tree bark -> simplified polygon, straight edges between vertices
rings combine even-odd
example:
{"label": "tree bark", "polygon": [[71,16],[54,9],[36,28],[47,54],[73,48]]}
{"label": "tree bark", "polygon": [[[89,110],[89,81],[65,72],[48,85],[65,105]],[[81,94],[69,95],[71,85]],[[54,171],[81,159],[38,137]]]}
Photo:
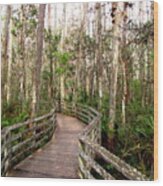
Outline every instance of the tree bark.
{"label": "tree bark", "polygon": [[121,52],[122,56],[122,80],[123,78],[122,85],[122,125],[125,125],[126,121],[126,106],[127,98],[126,100],[127,92],[127,85],[126,74],[126,70],[128,67],[127,68],[128,63],[127,59],[125,55],[125,50],[123,53],[123,51],[126,47],[126,30],[125,30],[127,27],[127,5],[128,7],[127,3],[124,3],[123,8],[123,14],[122,16],[123,20],[123,24],[122,39],[122,54]]}
{"label": "tree bark", "polygon": [[6,64],[8,56],[8,51],[7,53],[8,49],[8,45],[9,41],[8,43],[9,37],[9,33],[10,29],[9,28],[11,16],[11,6],[9,5],[7,6],[6,15],[6,19],[4,33],[5,31],[5,35],[4,39],[5,37],[4,44],[4,61]]}
{"label": "tree bark", "polygon": [[116,104],[117,86],[118,69],[119,67],[119,47],[120,43],[119,38],[116,38],[120,35],[120,31],[121,15],[119,9],[121,3],[113,3],[112,6],[113,13],[115,16],[113,20],[113,37],[114,35],[113,41],[113,45],[112,43],[113,49],[113,58],[111,66],[111,71],[110,78],[111,76],[110,87],[110,93],[109,114],[109,120],[110,118],[109,125],[109,129],[112,130],[115,128],[115,124],[116,110]]}
{"label": "tree bark", "polygon": [[101,36],[102,27],[101,22],[102,18],[101,13],[101,3],[96,3],[95,7],[96,9],[96,35],[95,39],[96,41],[95,56],[96,72],[96,77],[97,89],[99,100],[99,108],[101,107],[102,103],[103,92],[102,87],[102,60],[101,62],[102,58],[101,53],[102,49]]}
{"label": "tree bark", "polygon": [[[8,99],[5,96],[5,92],[7,91],[5,91],[7,79],[8,69],[8,65],[9,57],[8,59],[9,55],[8,53],[9,47],[9,40],[11,36],[9,33],[11,30],[10,26],[12,25],[10,24],[11,18],[11,7],[12,6],[8,5],[6,11],[6,19],[4,31],[4,50],[2,58],[2,98]],[[6,94],[7,96],[7,93]]]}
{"label": "tree bark", "polygon": [[26,82],[26,68],[25,53],[25,42],[24,44],[25,40],[25,9],[24,5],[21,5],[21,19],[22,25],[20,39],[21,52],[20,57],[21,74],[20,81],[20,97],[22,102],[22,106],[23,108],[23,104],[26,98],[25,96]]}
{"label": "tree bark", "polygon": [[8,67],[7,72],[7,83],[6,90],[7,88],[6,92],[7,90],[6,94],[7,100],[8,105],[11,101],[11,83],[12,67],[12,41],[13,37],[11,32],[12,26],[11,12],[12,10],[10,6],[9,11],[10,11],[9,15],[10,13],[9,20],[9,36],[8,51],[8,62],[7,69]]}
{"label": "tree bark", "polygon": [[[67,13],[66,8],[66,3],[64,3],[63,6],[62,22],[62,30],[61,45],[61,52],[65,51],[64,50],[64,40],[66,36],[67,32],[67,26],[66,11]],[[61,74],[60,79],[60,92],[61,100],[62,102],[65,98],[65,84],[64,86],[65,75],[63,74]]]}
{"label": "tree bark", "polygon": [[39,106],[40,88],[40,77],[42,61],[42,57],[43,43],[43,39],[44,25],[45,9],[46,5],[44,4],[40,4],[39,9],[38,25],[37,32],[37,57],[33,74],[34,75],[33,88],[32,105],[32,117],[34,117],[39,111]]}
{"label": "tree bark", "polygon": [[[49,61],[50,59],[49,69],[50,73],[49,86],[49,97],[52,101],[53,97],[53,88],[54,90],[53,85],[53,60],[51,56],[50,58]],[[52,17],[51,12],[51,6],[49,3],[48,8],[48,29],[50,34],[52,34],[51,21],[51,15]],[[52,45],[50,39],[49,42],[49,46],[51,46]]]}

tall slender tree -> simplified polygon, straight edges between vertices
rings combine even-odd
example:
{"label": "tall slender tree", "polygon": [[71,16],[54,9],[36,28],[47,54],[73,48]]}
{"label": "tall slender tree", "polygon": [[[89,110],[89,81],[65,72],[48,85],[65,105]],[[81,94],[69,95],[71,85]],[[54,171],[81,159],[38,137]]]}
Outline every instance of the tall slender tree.
{"label": "tall slender tree", "polygon": [[[62,22],[61,29],[62,27],[61,40],[61,47],[60,47],[62,54],[64,50],[64,42],[67,32],[67,14],[66,3],[64,3],[63,6],[62,18]],[[64,73],[62,73],[60,77],[60,94],[61,100],[64,100],[65,96],[65,82],[64,84],[65,78]]]}
{"label": "tall slender tree", "polygon": [[[49,98],[52,99],[53,97],[53,88],[54,90],[53,85],[53,61],[52,54],[50,54],[50,59],[49,60],[50,64],[49,65],[50,76],[49,79],[50,77],[49,84]],[[52,34],[51,21],[52,17],[51,10],[51,6],[49,3],[48,8],[48,31],[50,35]],[[49,40],[49,48],[53,46],[50,45],[52,45],[51,40]]]}
{"label": "tall slender tree", "polygon": [[8,56],[9,58],[8,54],[9,44],[9,39],[10,33],[8,33],[12,30],[10,28],[11,24],[10,26],[11,12],[11,7],[9,4],[6,9],[5,23],[4,30],[4,48],[2,58],[2,99],[3,97],[6,101],[6,89],[7,75],[6,77],[8,66]]}
{"label": "tall slender tree", "polygon": [[95,7],[96,11],[95,9],[96,22],[95,39],[96,43],[95,50],[95,57],[96,73],[96,78],[97,90],[96,90],[98,93],[99,101],[99,105],[101,108],[102,100],[103,93],[102,88],[102,50],[101,52],[102,46],[101,38],[102,32],[102,25],[101,23],[102,17],[101,13],[102,15],[101,8],[101,3],[96,3]]}
{"label": "tall slender tree", "polygon": [[44,25],[45,9],[46,5],[44,4],[40,4],[39,7],[38,23],[37,34],[37,57],[34,70],[33,73],[33,88],[32,105],[32,117],[36,115],[37,114],[39,110],[39,106],[40,90],[40,75],[41,71],[42,61],[43,39]]}
{"label": "tall slender tree", "polygon": [[8,56],[7,57],[8,61],[7,68],[7,78],[6,91],[7,103],[9,104],[11,100],[11,84],[12,68],[12,40],[13,38],[11,30],[12,30],[12,18],[11,20],[12,9],[9,5],[7,9],[8,13],[8,18],[6,19],[10,19],[6,22],[9,22],[6,24],[9,24],[8,30],[9,28],[9,33],[6,35],[10,34],[9,35],[9,37],[7,36],[8,38],[7,40],[8,44],[8,49],[6,48],[7,51],[5,52],[8,52]]}
{"label": "tall slender tree", "polygon": [[112,2],[112,13],[113,21],[112,19],[113,25],[113,38],[112,45],[113,57],[111,66],[110,83],[110,93],[109,100],[110,98],[109,109],[109,116],[110,120],[109,123],[109,127],[112,131],[113,130],[115,126],[116,108],[116,102],[117,90],[117,86],[119,63],[119,50],[120,42],[119,38],[120,34],[120,26],[121,20],[122,18],[120,9],[121,3],[114,2],[113,4]]}
{"label": "tall slender tree", "polygon": [[26,68],[25,53],[25,18],[26,20],[25,15],[25,5],[21,5],[20,19],[21,23],[22,27],[21,25],[20,42],[21,49],[20,56],[20,64],[21,68],[20,83],[20,97],[23,105],[24,100],[26,99],[25,92],[26,86],[25,88],[26,84]]}

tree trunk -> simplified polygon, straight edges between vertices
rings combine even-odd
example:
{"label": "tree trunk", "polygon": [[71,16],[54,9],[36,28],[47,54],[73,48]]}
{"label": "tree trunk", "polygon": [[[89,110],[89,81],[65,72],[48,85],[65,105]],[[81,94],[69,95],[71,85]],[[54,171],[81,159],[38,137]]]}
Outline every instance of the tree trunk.
{"label": "tree trunk", "polygon": [[21,63],[20,67],[21,65],[21,70],[20,85],[20,96],[22,104],[22,108],[26,97],[25,96],[25,92],[26,86],[25,88],[26,84],[25,86],[26,78],[26,69],[25,54],[25,42],[24,44],[25,38],[25,25],[24,27],[25,21],[25,10],[24,5],[21,5],[21,18],[22,26],[20,40],[21,51],[20,60],[21,58],[20,63]]}
{"label": "tree trunk", "polygon": [[9,41],[8,43],[9,39],[9,33],[10,29],[9,28],[11,16],[11,6],[9,5],[7,6],[6,15],[6,19],[4,32],[5,34],[4,39],[5,37],[4,44],[4,63],[7,63],[8,53],[8,45]]}
{"label": "tree trunk", "polygon": [[[66,36],[67,32],[67,28],[66,13],[66,3],[63,4],[63,8],[62,23],[62,30],[61,45],[61,52],[65,51],[64,50],[64,40]],[[65,88],[64,81],[65,77],[64,74],[61,74],[60,81],[60,92],[61,100],[62,102],[65,98]]]}
{"label": "tree trunk", "polygon": [[[53,98],[53,61],[52,57],[50,57],[50,61],[49,68],[50,73],[49,86],[49,97],[51,101]],[[48,29],[50,33],[52,32],[51,25],[51,6],[49,3],[48,8]],[[50,47],[52,45],[50,40],[49,43]]]}
{"label": "tree trunk", "polygon": [[8,52],[8,62],[7,77],[7,85],[6,87],[7,91],[6,95],[7,99],[7,103],[9,104],[11,100],[11,83],[12,67],[12,41],[13,37],[11,32],[12,26],[11,11],[12,11],[11,6],[9,11],[10,11],[9,15],[10,13],[9,21],[10,19],[9,24],[9,37]]}
{"label": "tree trunk", "polygon": [[125,28],[127,28],[127,3],[124,3],[123,8],[123,23],[122,40],[122,80],[123,78],[122,87],[122,125],[125,125],[126,121],[126,103],[127,89],[126,74],[126,70],[128,63],[126,56],[124,49],[126,48],[126,32]]}
{"label": "tree trunk", "polygon": [[39,106],[40,88],[40,77],[42,61],[42,57],[43,43],[43,39],[44,23],[45,9],[46,5],[44,4],[40,4],[39,9],[38,27],[37,30],[37,57],[33,74],[34,75],[33,88],[32,105],[32,117],[34,117],[37,113],[38,115],[39,110]]}
{"label": "tree trunk", "polygon": [[[87,28],[87,15],[88,7],[88,3],[83,3],[83,8],[82,6],[83,10],[83,15],[81,25],[80,39],[81,51],[81,57],[80,61],[77,62],[80,62],[81,66],[81,77],[82,87],[84,99],[86,99],[87,93],[86,89],[87,91],[86,85],[87,87],[87,81],[86,79],[87,75],[86,71],[87,65],[87,59],[85,47],[85,38],[84,38],[86,34]],[[79,73],[78,76],[80,76]]]}
{"label": "tree trunk", "polygon": [[96,35],[95,39],[96,39],[95,57],[96,71],[96,77],[97,89],[99,100],[99,108],[101,108],[102,102],[103,93],[102,86],[102,63],[101,59],[102,61],[101,51],[102,47],[101,38],[101,26],[102,28],[101,21],[102,18],[101,13],[101,5],[100,3],[96,3],[95,7],[96,9],[96,32],[95,36]]}
{"label": "tree trunk", "polygon": [[113,130],[115,127],[116,108],[116,104],[117,86],[117,78],[118,74],[119,60],[119,47],[120,43],[119,38],[116,38],[120,35],[120,31],[121,15],[119,9],[121,3],[113,3],[112,6],[113,13],[115,16],[115,18],[113,20],[113,42],[112,47],[113,45],[113,57],[111,69],[110,80],[111,78],[110,87],[110,101],[109,114],[110,120],[109,125],[109,129]]}
{"label": "tree trunk", "polygon": [[4,53],[2,60],[2,98],[6,98],[5,95],[5,87],[7,80],[8,69],[9,57],[8,59],[9,55],[8,51],[9,49],[9,40],[11,36],[12,35],[8,33],[11,31],[10,25],[11,26],[10,22],[11,20],[11,7],[12,6],[8,5],[6,11],[6,19],[4,31],[5,34],[4,39],[4,51],[3,55]]}

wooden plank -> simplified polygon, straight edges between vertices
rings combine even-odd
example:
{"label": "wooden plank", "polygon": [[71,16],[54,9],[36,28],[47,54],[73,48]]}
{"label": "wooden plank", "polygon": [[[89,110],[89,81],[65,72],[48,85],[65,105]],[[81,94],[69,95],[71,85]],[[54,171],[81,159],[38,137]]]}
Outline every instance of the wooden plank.
{"label": "wooden plank", "polygon": [[137,180],[142,181],[149,180],[146,176],[141,173],[135,168],[131,167],[131,166],[109,151],[107,150],[103,147],[97,144],[95,144],[87,139],[83,138],[80,138],[81,141],[90,148],[98,155],[106,161],[106,162],[111,164],[120,172],[126,177],[129,179],[133,180]]}
{"label": "wooden plank", "polygon": [[89,122],[88,119],[83,117],[82,115],[78,113],[76,117],[80,120],[82,121],[86,124],[90,123]]}
{"label": "wooden plank", "polygon": [[[80,165],[79,168],[79,175],[81,179],[95,179],[95,178],[88,170],[87,171],[83,165]],[[83,175],[84,175],[84,176],[83,177]]]}
{"label": "wooden plank", "polygon": [[91,107],[88,107],[89,110],[96,116],[100,117],[102,115],[100,113]]}
{"label": "wooden plank", "polygon": [[[42,142],[44,138],[44,140],[49,139],[52,137],[55,127],[56,119],[55,114],[56,116],[55,109],[54,109],[49,113],[44,115],[33,119],[28,120],[22,123],[18,123],[13,125],[13,126],[3,128],[2,131],[2,141],[5,143],[2,143],[2,149],[1,153],[2,159],[2,164],[4,164],[1,169],[2,173],[2,175],[5,175],[10,167],[11,161],[11,159],[17,158],[21,156],[26,152],[31,149],[32,146],[38,144],[39,143],[35,141],[38,140],[39,140],[39,142]],[[11,136],[12,132],[16,129],[23,127],[27,127],[32,123],[37,123],[37,124],[29,128],[25,129],[19,133],[15,135]],[[36,131],[40,130],[38,134],[37,132],[34,136],[30,135],[26,137],[28,137],[27,139],[22,141],[17,141],[25,134],[26,134],[31,131],[31,132]],[[11,146],[13,141],[14,142],[16,141],[18,142],[18,144]],[[20,152],[18,150],[22,149],[25,146],[26,148],[24,152],[24,150]],[[30,145],[30,147],[26,147],[28,145],[33,142],[34,142],[33,145]],[[7,168],[6,165],[5,166],[6,162],[7,161],[9,165]],[[13,156],[12,158],[11,156],[11,152]],[[44,136],[42,139],[41,137],[44,135]],[[49,121],[44,121],[44,120],[48,120]],[[6,150],[7,148],[7,151],[4,151]],[[42,129],[43,127],[43,131]]]}
{"label": "wooden plank", "polygon": [[7,126],[8,130],[12,131],[10,130],[15,130],[16,129],[30,124],[33,123],[39,122],[45,119],[49,119],[49,117],[50,117],[54,114],[54,110],[49,113],[39,117],[38,118],[30,119],[22,123],[18,123],[13,125],[9,127],[8,128]]}
{"label": "wooden plank", "polygon": [[[90,122],[88,126],[84,129],[81,135],[82,136],[86,136],[84,137],[88,136],[89,136],[89,135],[93,129],[97,127],[100,123],[99,124],[99,120],[100,119],[96,118]],[[99,125],[99,127],[100,127],[100,126]]]}
{"label": "wooden plank", "polygon": [[[26,152],[27,153],[27,152],[30,152],[34,148],[34,145],[31,145],[23,150],[21,152],[17,153],[15,156],[12,157],[12,159],[11,159],[11,164],[15,165],[15,163],[17,163],[18,161],[20,161],[20,157],[22,161],[27,156],[24,156]],[[23,156],[23,157],[22,156]],[[22,158],[21,157],[22,157]]]}
{"label": "wooden plank", "polygon": [[[79,178],[78,173],[77,175],[78,165],[78,144],[77,142],[79,133],[83,130],[84,126],[84,124],[75,118],[67,116],[61,115],[60,114],[57,118],[58,126],[57,131],[50,142],[48,143],[40,149],[24,160],[19,163],[15,168],[13,172],[11,171],[9,175],[14,176],[16,173],[16,176],[31,177],[33,176],[31,175],[38,175],[38,174],[46,176],[44,177],[73,178]],[[43,138],[40,138],[38,142],[35,143],[39,146],[42,142],[46,141],[46,135],[43,135]],[[48,138],[53,129],[49,130],[49,132],[47,136]],[[23,172],[23,174],[20,173]],[[69,158],[64,158],[67,157]]]}
{"label": "wooden plank", "polygon": [[80,116],[85,117],[83,118],[88,119],[89,122],[90,118],[88,114],[85,114],[81,112],[78,112],[77,115]]}
{"label": "wooden plank", "polygon": [[[12,142],[16,140],[17,140],[22,137],[22,135],[26,134],[31,131],[40,129],[45,126],[47,127],[50,123],[51,125],[51,121],[47,121],[39,125],[34,126],[28,129],[27,129],[21,133],[19,133],[15,135],[12,137],[10,142]],[[36,138],[41,135],[47,132],[46,130],[44,131],[41,132],[41,131],[37,134],[36,134],[35,138]],[[49,126],[50,130],[52,126]]]}
{"label": "wooden plank", "polygon": [[115,178],[107,172],[104,170],[106,169],[104,169],[97,163],[91,158],[83,152],[80,152],[79,156],[81,156],[81,158],[85,161],[87,165],[94,169],[99,175],[105,179],[110,180],[115,180]]}
{"label": "wooden plank", "polygon": [[33,143],[32,142],[35,138],[36,137],[32,136],[31,137],[22,142],[17,144],[18,145],[13,146],[11,150],[13,154],[14,153],[16,152],[16,151],[29,143]]}

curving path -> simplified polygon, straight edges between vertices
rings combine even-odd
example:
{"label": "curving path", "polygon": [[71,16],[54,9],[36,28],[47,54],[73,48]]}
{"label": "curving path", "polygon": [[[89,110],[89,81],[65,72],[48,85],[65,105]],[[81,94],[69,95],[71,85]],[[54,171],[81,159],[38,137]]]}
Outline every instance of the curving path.
{"label": "curving path", "polygon": [[63,178],[69,178],[73,179],[78,178],[77,170],[78,168],[78,138],[80,133],[83,129],[84,128],[84,124],[80,121],[78,119],[60,114],[58,114],[57,117],[57,127],[54,135],[51,141],[42,148],[37,151],[20,163],[10,172],[8,176],[19,177],[40,177]]}

